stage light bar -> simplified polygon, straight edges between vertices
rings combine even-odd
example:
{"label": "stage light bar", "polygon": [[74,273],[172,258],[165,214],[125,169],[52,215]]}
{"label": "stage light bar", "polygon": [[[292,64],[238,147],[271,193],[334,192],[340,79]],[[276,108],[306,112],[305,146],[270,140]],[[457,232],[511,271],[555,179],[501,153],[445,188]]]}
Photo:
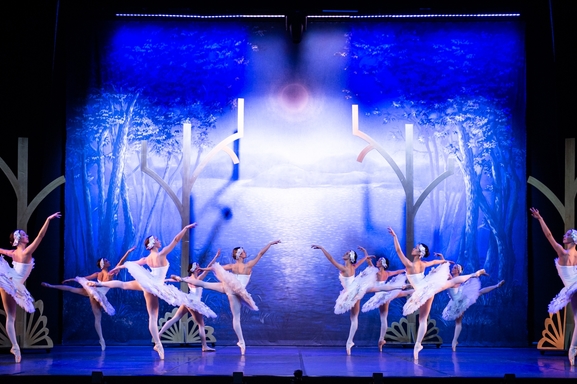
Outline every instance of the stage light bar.
{"label": "stage light bar", "polygon": [[498,17],[520,17],[520,13],[491,13],[489,14],[480,13],[476,14],[401,14],[393,15],[395,14],[385,15],[346,15],[342,14],[330,15],[309,15],[308,18],[337,18],[360,19],[368,19],[391,18],[485,18],[489,17],[493,18]]}
{"label": "stage light bar", "polygon": [[129,13],[119,13],[114,15],[117,17],[137,17],[160,18],[182,18],[205,19],[213,19],[236,18],[284,18],[286,15],[245,15],[241,14],[235,15],[198,15],[176,14],[151,14]]}

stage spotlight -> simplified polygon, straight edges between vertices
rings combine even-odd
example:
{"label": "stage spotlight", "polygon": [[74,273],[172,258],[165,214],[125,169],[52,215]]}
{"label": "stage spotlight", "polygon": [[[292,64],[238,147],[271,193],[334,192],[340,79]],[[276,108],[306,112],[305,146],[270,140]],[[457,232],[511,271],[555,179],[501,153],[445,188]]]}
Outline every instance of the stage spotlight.
{"label": "stage spotlight", "polygon": [[103,384],[105,383],[103,379],[103,373],[100,371],[92,371],[91,379],[91,383],[94,384]]}
{"label": "stage spotlight", "polygon": [[515,374],[505,374],[504,377],[504,383],[507,384],[512,384],[516,382],[516,378]]}
{"label": "stage spotlight", "polygon": [[381,373],[373,373],[373,384],[383,384],[383,374]]}
{"label": "stage spotlight", "polygon": [[300,12],[295,12],[286,16],[286,30],[290,33],[292,40],[294,44],[300,43],[302,39],[302,35],[306,29],[306,24],[307,16],[299,13]]}
{"label": "stage spotlight", "polygon": [[243,384],[243,372],[233,372],[233,384]]}

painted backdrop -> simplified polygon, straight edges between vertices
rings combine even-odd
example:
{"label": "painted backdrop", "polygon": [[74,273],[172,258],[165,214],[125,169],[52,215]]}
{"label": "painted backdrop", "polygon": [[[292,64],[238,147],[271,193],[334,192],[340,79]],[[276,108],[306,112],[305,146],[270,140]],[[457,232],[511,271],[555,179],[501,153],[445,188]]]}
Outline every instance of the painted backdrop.
{"label": "painted backdrop", "polygon": [[[460,345],[525,346],[526,335],[527,285],[525,185],[525,67],[522,23],[512,20],[467,22],[376,21],[310,22],[300,44],[293,44],[282,20],[225,21],[115,20],[94,26],[91,55],[68,55],[76,81],[70,85],[66,153],[65,277],[91,275],[99,257],[108,257],[113,265],[130,246],[138,245],[130,260],[146,255],[143,239],[154,234],[166,245],[182,227],[183,215],[198,223],[189,240],[169,254],[170,274],[181,274],[182,255],[190,253],[190,260],[205,264],[221,248],[221,264],[232,262],[231,248],[242,245],[252,259],[267,242],[281,239],[256,266],[248,287],[260,310],[243,309],[242,322],[246,344],[305,345],[345,345],[350,317],[333,313],[334,302],[341,288],[337,270],[312,244],[322,245],[338,260],[348,250],[363,246],[372,254],[389,257],[393,270],[402,268],[386,228],[394,227],[403,246],[418,241],[464,265],[466,274],[484,267],[491,276],[480,279],[483,287],[506,279],[505,286],[480,298],[466,314]],[[115,289],[107,293],[117,315],[102,315],[106,343],[150,343],[143,294]],[[63,343],[74,344],[97,343],[88,299],[64,292]],[[206,321],[220,344],[235,344],[227,298],[222,294],[205,290],[203,299],[219,316]],[[380,326],[378,311],[360,314],[356,345],[376,345]],[[444,322],[440,316],[449,296],[443,292],[436,297],[431,315],[446,343],[451,341],[454,322]],[[391,303],[389,325],[401,320],[404,298]],[[174,309],[162,302],[161,316]],[[183,182],[183,165],[193,177]],[[119,279],[130,280],[128,272],[121,272]],[[189,125],[191,139],[182,139]]]}

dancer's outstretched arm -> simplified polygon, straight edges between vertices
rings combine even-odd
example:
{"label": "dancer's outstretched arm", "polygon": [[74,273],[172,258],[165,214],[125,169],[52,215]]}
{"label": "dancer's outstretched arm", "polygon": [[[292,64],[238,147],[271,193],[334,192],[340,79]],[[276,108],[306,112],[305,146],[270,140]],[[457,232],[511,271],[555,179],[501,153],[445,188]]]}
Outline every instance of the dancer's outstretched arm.
{"label": "dancer's outstretched arm", "polygon": [[252,260],[246,263],[246,267],[250,268],[254,267],[256,264],[269,249],[272,245],[280,244],[281,240],[276,240],[268,243],[264,248],[260,250],[256,257]]}
{"label": "dancer's outstretched arm", "polygon": [[212,266],[216,261],[220,254],[221,250],[219,249],[218,249],[216,254],[212,260],[209,263],[206,268],[202,268],[203,272],[199,275],[197,279],[199,280],[203,280],[210,271]]}
{"label": "dancer's outstretched arm", "polygon": [[344,265],[338,263],[322,246],[316,245],[312,245],[311,248],[321,250],[327,259],[341,272],[346,272],[346,267],[345,269]]}
{"label": "dancer's outstretched arm", "polygon": [[181,241],[185,234],[188,230],[194,228],[197,224],[195,223],[191,223],[193,224],[186,225],[174,238],[169,244],[160,251],[160,254],[162,254],[166,255],[172,251],[177,244]]}
{"label": "dancer's outstretched arm", "polygon": [[449,261],[443,258],[445,257],[440,253],[438,253],[434,252],[434,255],[438,257],[439,257],[439,259],[428,261],[423,261],[423,265],[424,263],[425,267],[428,267],[436,265],[443,264],[447,262],[451,263],[455,263],[453,261]]}
{"label": "dancer's outstretched arm", "polygon": [[558,256],[566,256],[567,252],[562,245],[556,242],[551,232],[539,212],[537,208],[530,208],[530,210],[532,217],[538,220],[542,230],[545,236],[551,245],[554,249]]}
{"label": "dancer's outstretched arm", "polygon": [[361,246],[358,246],[358,249],[363,251],[364,252],[364,256],[354,264],[353,265],[353,266],[356,270],[363,262],[368,261],[366,262],[370,265],[368,266],[373,266],[371,259],[375,257],[374,255],[369,255],[365,248]]}
{"label": "dancer's outstretched arm", "polygon": [[55,218],[60,218],[61,216],[60,212],[56,212],[48,217],[45,222],[34,241],[26,247],[26,251],[28,254],[32,254],[36,249],[39,245],[46,233],[51,220]]}
{"label": "dancer's outstretched arm", "polygon": [[412,267],[413,263],[408,259],[402,251],[397,235],[391,227],[390,228],[389,226],[388,231],[391,235],[393,238],[396,252],[400,259],[403,265],[407,268],[408,268]]}
{"label": "dancer's outstretched arm", "polygon": [[120,266],[123,265],[127,258],[129,254],[135,250],[136,246],[131,247],[133,248],[128,249],[121,259],[120,260],[115,267],[115,268]]}

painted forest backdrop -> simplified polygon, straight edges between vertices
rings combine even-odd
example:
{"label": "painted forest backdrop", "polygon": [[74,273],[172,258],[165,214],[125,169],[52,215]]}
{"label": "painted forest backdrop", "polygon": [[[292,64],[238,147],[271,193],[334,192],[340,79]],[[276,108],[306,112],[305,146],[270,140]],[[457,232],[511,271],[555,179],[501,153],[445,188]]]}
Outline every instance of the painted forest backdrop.
{"label": "painted forest backdrop", "polygon": [[[466,314],[460,345],[524,346],[527,316],[527,259],[526,239],[526,195],[525,72],[523,24],[514,20],[466,22],[378,21],[310,22],[301,44],[292,43],[286,33],[284,20],[218,21],[145,20],[104,21],[95,28],[92,54],[71,59],[71,89],[67,115],[64,277],[84,276],[96,271],[96,259],[105,256],[114,264],[130,246],[138,245],[131,259],[144,255],[143,239],[153,234],[167,244],[182,227],[184,216],[199,225],[169,256],[171,274],[182,274],[181,255],[205,265],[220,248],[222,264],[231,262],[231,248],[242,245],[252,259],[267,242],[281,238],[282,243],[271,248],[255,268],[248,287],[260,309],[257,313],[244,308],[242,321],[246,344],[309,345],[343,345],[348,334],[349,317],[332,313],[340,288],[337,270],[311,244],[321,244],[338,260],[345,251],[363,246],[372,254],[389,257],[394,270],[402,267],[386,229],[393,226],[404,246],[418,240],[464,266],[466,273],[484,267],[491,276],[482,278],[483,286],[506,280],[505,286],[480,298]],[[115,289],[107,293],[117,315],[103,317],[104,336],[108,344],[150,342],[143,294]],[[64,294],[63,344],[97,343],[89,302],[82,296]],[[219,316],[208,321],[219,344],[236,343],[226,296],[205,290],[203,299]],[[356,345],[374,345],[380,326],[378,312],[360,314]],[[436,297],[431,315],[445,341],[451,340],[454,323],[445,323],[440,315],[449,298],[444,292]],[[404,298],[391,303],[389,324],[400,320]],[[173,308],[162,302],[161,317]],[[119,279],[130,280],[128,272],[122,272]],[[507,317],[493,308],[507,308]]]}

